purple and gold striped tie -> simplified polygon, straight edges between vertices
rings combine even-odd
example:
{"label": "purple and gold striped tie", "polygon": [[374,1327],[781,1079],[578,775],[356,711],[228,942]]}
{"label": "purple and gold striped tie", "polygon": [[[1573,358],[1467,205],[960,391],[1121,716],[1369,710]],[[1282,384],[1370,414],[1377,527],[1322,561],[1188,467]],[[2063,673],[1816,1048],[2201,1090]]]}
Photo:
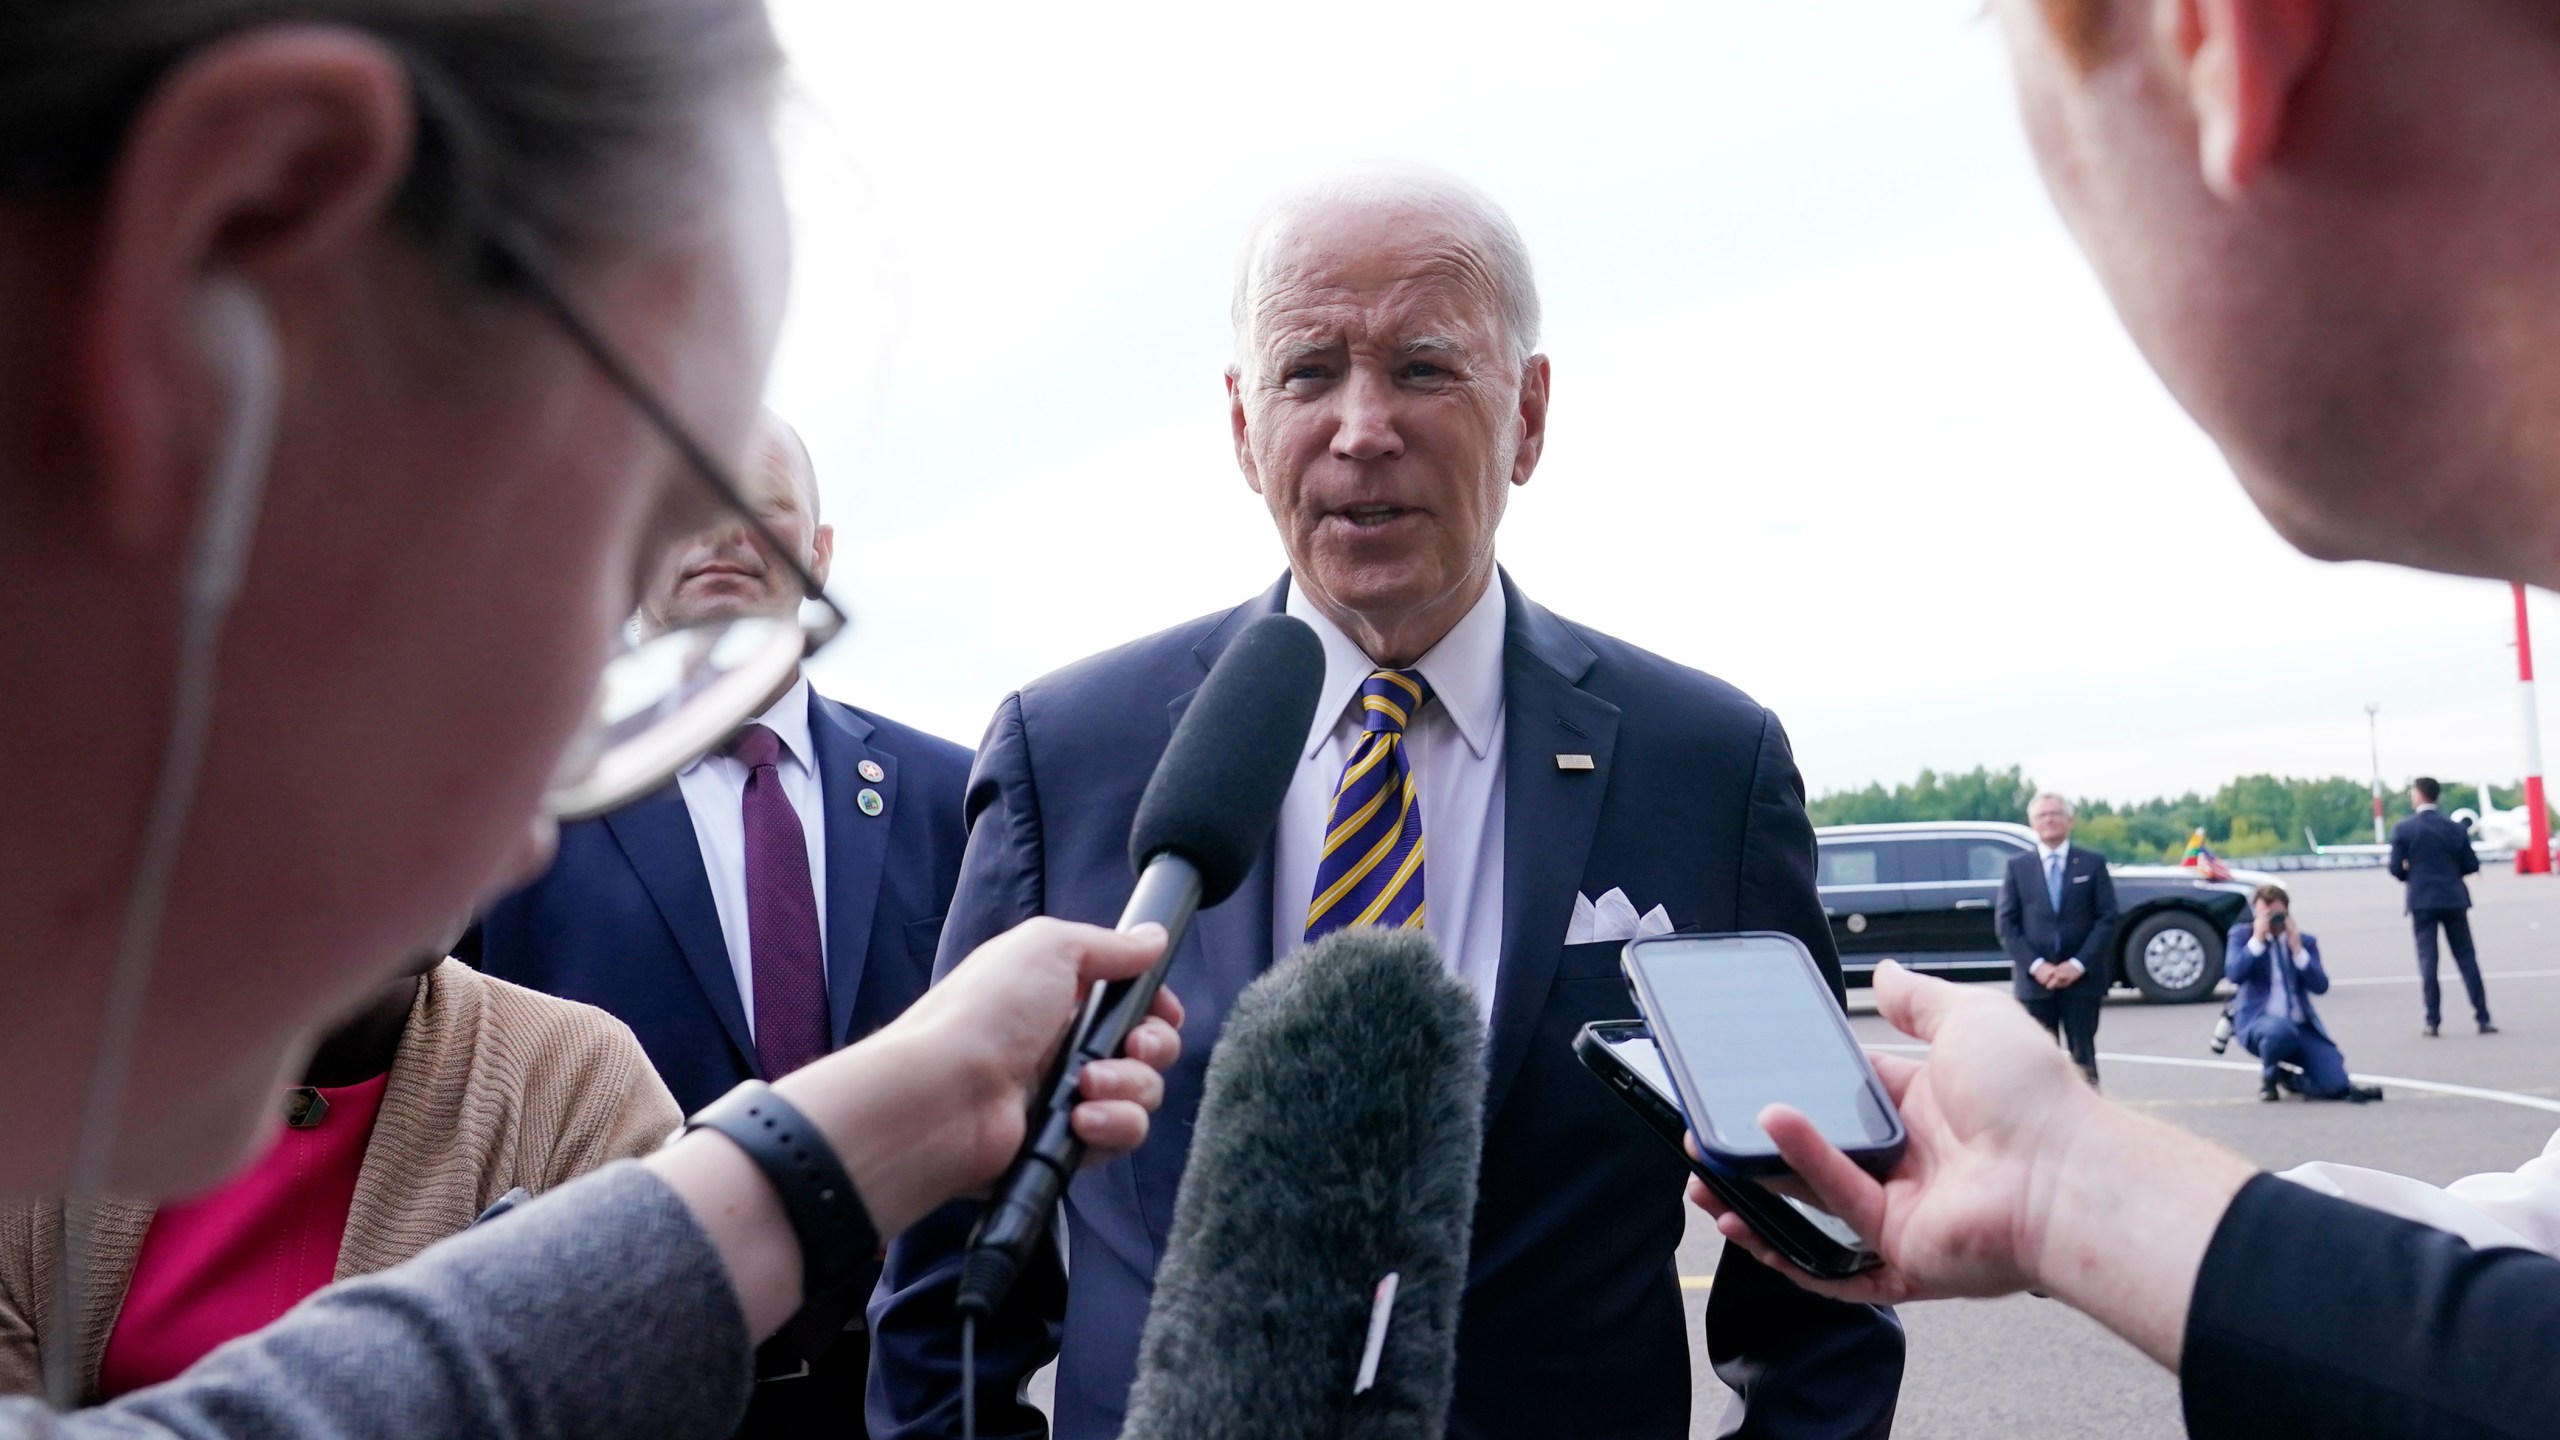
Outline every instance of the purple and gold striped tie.
{"label": "purple and gold striped tie", "polygon": [[1402,744],[1409,725],[1431,698],[1431,690],[1418,671],[1375,671],[1361,686],[1363,734],[1353,750],[1334,796],[1304,934],[1310,943],[1338,929],[1358,925],[1421,928],[1425,922],[1424,845],[1416,785]]}

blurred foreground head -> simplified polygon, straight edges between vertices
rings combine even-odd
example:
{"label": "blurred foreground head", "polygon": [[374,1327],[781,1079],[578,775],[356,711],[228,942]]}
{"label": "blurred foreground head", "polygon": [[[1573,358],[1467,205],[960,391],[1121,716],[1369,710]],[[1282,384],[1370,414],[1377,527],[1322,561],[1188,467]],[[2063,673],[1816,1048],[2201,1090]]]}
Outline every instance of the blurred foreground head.
{"label": "blurred foreground head", "polygon": [[[227,441],[264,418],[276,435],[245,573],[221,648],[209,748],[174,882],[111,1180],[122,1193],[159,1194],[209,1181],[242,1154],[307,1039],[394,973],[447,921],[542,859],[537,803],[649,562],[713,515],[709,493],[537,308],[488,264],[483,235],[510,232],[708,444],[744,452],[779,315],[788,262],[766,117],[778,56],[759,0],[22,0],[0,9],[0,668],[0,993],[0,1195],[61,1184],[170,712],[181,570],[209,470]],[[271,393],[245,383],[205,316],[271,331],[282,371]]]}
{"label": "blurred foreground head", "polygon": [[[641,603],[641,626],[651,633],[751,615],[794,616],[805,597],[795,577],[738,518],[730,517],[676,544],[657,567]],[[742,493],[777,538],[794,549],[796,557],[823,584],[831,570],[833,529],[821,522],[815,467],[800,436],[779,414],[762,411],[746,465],[737,473]]]}
{"label": "blurred foreground head", "polygon": [[2385,559],[2461,573],[2560,585],[2560,271],[2548,244],[2560,214],[2560,8],[2541,0],[1995,0],[2010,42],[2028,134],[2059,209],[2095,265],[2131,334],[2183,404],[2219,443],[2253,499],[2286,538],[2316,557]]}

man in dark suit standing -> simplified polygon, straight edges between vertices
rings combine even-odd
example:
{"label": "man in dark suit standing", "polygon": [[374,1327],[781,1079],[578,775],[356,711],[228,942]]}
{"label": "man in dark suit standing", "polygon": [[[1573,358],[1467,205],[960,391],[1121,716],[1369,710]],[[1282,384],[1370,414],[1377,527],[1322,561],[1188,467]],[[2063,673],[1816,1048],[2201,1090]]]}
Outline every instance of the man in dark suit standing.
{"label": "man in dark suit standing", "polygon": [[[1624,933],[1594,933],[1578,909],[1623,891],[1620,928],[1790,931],[1836,972],[1798,773],[1775,718],[1731,686],[1546,612],[1498,570],[1493,543],[1510,487],[1528,482],[1542,448],[1549,382],[1526,251],[1498,207],[1445,176],[1367,174],[1315,188],[1274,208],[1256,229],[1239,276],[1230,417],[1239,465],[1276,523],[1291,571],[1263,595],[1036,680],[1003,703],[983,743],[967,801],[972,834],[942,958],[1033,914],[1112,918],[1133,886],[1124,850],[1133,809],[1181,710],[1229,641],[1259,615],[1286,611],[1315,627],[1327,650],[1324,694],[1269,850],[1232,899],[1201,915],[1170,970],[1188,1009],[1183,1063],[1169,1075],[1165,1117],[1137,1155],[1078,1177],[1063,1204],[1066,1262],[1029,1275],[977,1337],[979,1434],[1036,1437],[1043,1421],[1019,1396],[1029,1374],[1056,1355],[1055,1427],[1064,1440],[1118,1435],[1209,1056],[1234,997],[1278,958],[1344,924],[1402,924],[1427,930],[1490,1016],[1485,1146],[1449,1433],[1461,1437],[1578,1435],[1677,1440],[1690,1430],[1690,1354],[1673,1256],[1682,1234],[1679,1163],[1570,1054],[1583,1023],[1636,1014],[1617,969]],[[1899,1394],[1902,1336],[1890,1312],[1803,1297],[1739,1250],[1726,1250],[1708,1303],[1708,1351],[1743,1403],[1722,1434],[1883,1437]],[[976,1206],[957,1205],[896,1239],[873,1310],[877,1349],[869,1419],[877,1440],[959,1434],[962,1386],[952,1291]]]}
{"label": "man in dark suit standing", "polygon": [[2099,1083],[2094,1040],[2113,975],[2111,955],[2118,909],[2104,854],[2071,844],[2074,815],[2068,799],[2046,791],[2030,801],[2028,820],[2038,839],[2037,851],[2015,857],[2007,867],[1995,917],[1998,934],[2013,963],[2013,991],[2032,1016],[2062,1041],[2092,1087]]}
{"label": "man in dark suit standing", "polygon": [[[749,1078],[773,1079],[865,1036],[899,1014],[927,988],[965,837],[959,809],[970,755],[963,747],[821,696],[801,676],[720,752],[701,758],[658,794],[609,815],[564,827],[549,872],[490,911],[479,928],[477,961],[488,974],[605,1009],[630,1026],[687,1114]],[[805,1317],[759,1355],[759,1382],[742,1436],[833,1438],[860,1412],[868,1344],[857,1313]],[[793,615],[804,598],[794,580],[740,524],[697,535],[672,550],[645,595],[637,624],[652,633],[744,614]],[[767,523],[823,584],[832,558],[832,529],[820,522],[814,470],[796,433],[769,413],[742,483]]]}
{"label": "man in dark suit standing", "polygon": [[2481,1035],[2498,1033],[2490,1017],[2467,913],[2471,903],[2464,877],[2477,872],[2480,864],[2468,833],[2439,810],[2440,785],[2434,778],[2422,776],[2412,781],[2409,792],[2414,812],[2395,827],[2390,840],[2389,871],[2406,886],[2405,906],[2413,924],[2425,1012],[2424,1035],[2438,1036],[2441,1018],[2438,954],[2438,930],[2452,951]]}

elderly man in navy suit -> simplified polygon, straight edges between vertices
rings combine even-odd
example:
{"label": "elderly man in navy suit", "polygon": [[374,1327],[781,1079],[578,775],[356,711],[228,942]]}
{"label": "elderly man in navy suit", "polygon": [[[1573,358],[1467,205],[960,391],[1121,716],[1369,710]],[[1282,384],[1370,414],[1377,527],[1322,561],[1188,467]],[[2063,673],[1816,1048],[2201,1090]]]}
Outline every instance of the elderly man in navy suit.
{"label": "elderly man in navy suit", "polygon": [[2095,1042],[2104,999],[2113,979],[2111,956],[2118,907],[2104,854],[2072,843],[2074,812],[2067,798],[2046,791],[2030,801],[2028,820],[2038,839],[2037,851],[2010,860],[1995,913],[1995,928],[2013,962],[2013,992],[2033,1017],[2064,1044],[2091,1086],[2098,1084]]}
{"label": "elderly man in navy suit", "polygon": [[[492,908],[477,933],[477,961],[489,974],[607,1010],[629,1025],[687,1114],[749,1078],[775,1079],[886,1024],[926,989],[966,838],[959,811],[970,757],[963,747],[819,695],[802,676],[721,751],[694,762],[660,793],[605,817],[564,827],[554,865],[536,882]],[[742,1436],[835,1437],[862,1403],[867,1348],[860,1315],[809,1316],[759,1358],[760,1382]],[[793,614],[804,598],[797,584],[740,523],[691,537],[669,552],[644,597],[637,624],[651,632],[745,614]],[[796,432],[768,411],[742,482],[765,521],[823,584],[832,560],[832,529],[821,522],[813,467]]]}
{"label": "elderly man in navy suit", "polygon": [[[1428,930],[1489,1016],[1487,1128],[1449,1434],[1677,1438],[1690,1433],[1690,1354],[1676,1272],[1682,1166],[1570,1054],[1582,1024],[1636,1014],[1618,972],[1622,934],[1567,945],[1578,902],[1620,892],[1659,926],[1795,933],[1836,973],[1797,770],[1775,717],[1727,684],[1548,613],[1496,567],[1495,538],[1510,488],[1529,482],[1542,450],[1550,387],[1528,257],[1507,216],[1474,190],[1439,175],[1371,171],[1320,185],[1275,205],[1251,233],[1235,293],[1236,361],[1227,378],[1235,455],[1275,522],[1291,569],[1263,595],[1038,679],[1005,701],[987,733],[969,789],[970,843],[941,956],[948,967],[981,939],[1035,914],[1110,919],[1133,887],[1124,849],[1134,806],[1183,706],[1231,639],[1261,614],[1288,612],[1316,628],[1328,656],[1323,699],[1267,854],[1231,900],[1201,915],[1170,970],[1191,1014],[1161,1123],[1138,1154],[1077,1178],[1064,1203],[1065,1263],[1027,1277],[979,1338],[976,1394],[981,1435],[1038,1436],[1043,1420],[1020,1396],[1031,1372],[1056,1356],[1055,1433],[1070,1440],[1118,1435],[1208,1058],[1229,1005],[1275,959],[1344,924],[1406,924]],[[1904,1347],[1890,1311],[1814,1300],[1729,1248],[1708,1300],[1707,1350],[1741,1400],[1724,1433],[1751,1436],[1885,1436],[1895,1409]],[[951,1296],[975,1206],[958,1205],[897,1239],[874,1308],[871,1434],[884,1440],[959,1434],[962,1380]]]}
{"label": "elderly man in navy suit", "polygon": [[2434,778],[2422,776],[2412,782],[2409,793],[2414,812],[2392,830],[2388,863],[2390,873],[2406,885],[2406,908],[2412,919],[2425,1013],[2424,1035],[2437,1037],[2441,1020],[2441,991],[2438,979],[2438,930],[2451,948],[2481,1035],[2498,1033],[2489,1013],[2468,917],[2471,902],[2464,877],[2477,872],[2479,863],[2468,833],[2439,811],[2440,785]]}

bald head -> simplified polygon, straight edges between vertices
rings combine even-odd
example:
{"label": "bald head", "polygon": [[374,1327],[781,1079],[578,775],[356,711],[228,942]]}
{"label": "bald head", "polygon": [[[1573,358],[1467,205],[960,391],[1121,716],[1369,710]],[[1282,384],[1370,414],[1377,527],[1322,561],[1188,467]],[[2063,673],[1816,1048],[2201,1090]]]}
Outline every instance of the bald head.
{"label": "bald head", "polygon": [[1256,362],[1258,329],[1267,317],[1273,288],[1286,288],[1309,268],[1326,269],[1337,263],[1347,240],[1393,229],[1414,243],[1440,250],[1440,265],[1452,282],[1479,293],[1492,305],[1510,362],[1523,365],[1537,349],[1542,321],[1530,255],[1509,216],[1491,198],[1454,176],[1424,167],[1370,167],[1333,175],[1283,194],[1265,207],[1252,226],[1239,259],[1231,303],[1237,370],[1242,374]]}
{"label": "bald head", "polygon": [[[681,542],[669,551],[642,600],[639,619],[646,634],[753,614],[792,616],[804,598],[794,577],[741,522],[731,519]],[[823,585],[832,566],[832,531],[820,520],[818,488],[810,455],[794,428],[768,408],[761,414],[752,450],[737,476],[743,498]]]}

